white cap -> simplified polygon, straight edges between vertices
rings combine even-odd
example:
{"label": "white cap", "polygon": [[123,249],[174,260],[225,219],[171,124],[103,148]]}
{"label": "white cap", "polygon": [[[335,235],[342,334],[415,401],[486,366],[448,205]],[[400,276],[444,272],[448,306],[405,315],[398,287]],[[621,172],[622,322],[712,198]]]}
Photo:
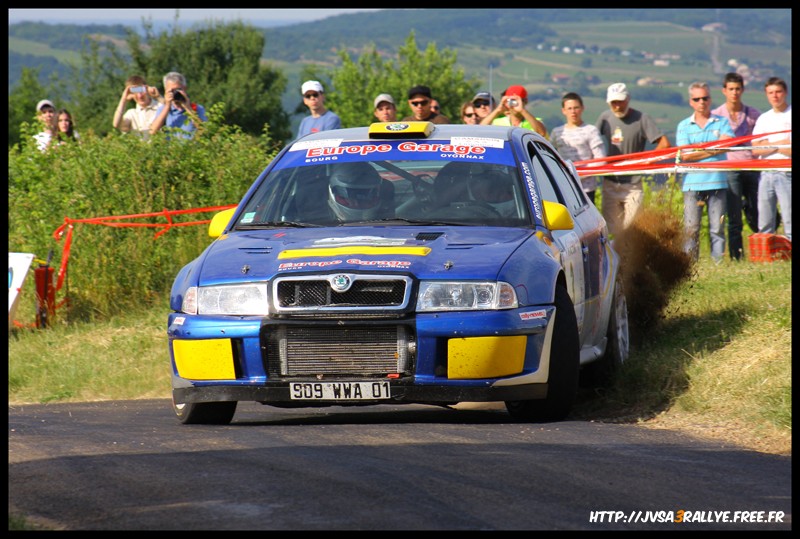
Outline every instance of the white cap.
{"label": "white cap", "polygon": [[319,81],[313,80],[308,80],[302,84],[301,90],[301,94],[305,95],[309,91],[316,91],[320,93],[325,93],[322,85]]}
{"label": "white cap", "polygon": [[607,94],[607,102],[618,101],[623,101],[627,100],[631,96],[625,84],[623,83],[614,83],[608,87]]}
{"label": "white cap", "polygon": [[43,107],[48,106],[52,107],[54,110],[55,108],[54,104],[49,100],[46,99],[39,101],[36,106],[36,112],[40,112]]}
{"label": "white cap", "polygon": [[393,98],[390,94],[383,93],[383,94],[378,95],[374,100],[374,108],[377,108],[378,106],[381,102],[388,102],[392,104],[392,105],[396,105],[396,104]]}

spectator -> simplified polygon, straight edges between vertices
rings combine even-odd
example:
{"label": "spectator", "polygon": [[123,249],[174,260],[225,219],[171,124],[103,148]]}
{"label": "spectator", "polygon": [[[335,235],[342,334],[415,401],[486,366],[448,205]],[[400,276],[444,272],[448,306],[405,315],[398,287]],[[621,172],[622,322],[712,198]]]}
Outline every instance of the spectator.
{"label": "spectator", "polygon": [[325,96],[323,86],[319,81],[313,80],[308,80],[301,85],[301,92],[305,104],[308,108],[310,112],[309,116],[304,117],[300,124],[297,138],[313,133],[340,128],[341,124],[340,117],[332,111],[328,110],[325,105]]}
{"label": "spectator", "polygon": [[57,131],[55,137],[60,145],[68,142],[78,142],[80,138],[79,134],[74,129],[74,123],[71,113],[66,109],[61,109],[56,113],[57,121]]}
{"label": "spectator", "polygon": [[[606,157],[605,143],[596,126],[584,123],[582,116],[584,105],[581,96],[573,91],[564,95],[561,100],[562,106],[561,110],[566,119],[566,123],[553,129],[550,135],[550,140],[562,156],[573,161]],[[595,203],[595,194],[599,180],[598,176],[585,176],[581,178],[582,188],[592,202]]]}
{"label": "spectator", "polygon": [[[148,86],[145,79],[137,74],[128,78],[125,82],[125,87],[123,91],[112,122],[113,127],[124,133],[133,132],[139,135],[146,140],[150,135],[150,130],[159,109],[159,105],[163,100],[156,87]],[[126,104],[129,100],[134,102],[135,106],[125,111]]]}
{"label": "spectator", "polygon": [[500,104],[480,120],[482,125],[492,125],[511,126],[527,128],[536,132],[542,136],[547,138],[547,131],[540,119],[534,117],[526,108],[528,101],[528,96],[527,91],[522,85],[511,85],[503,93],[501,99]]}
{"label": "spectator", "polygon": [[52,101],[45,99],[38,102],[36,106],[37,118],[43,130],[34,135],[34,140],[37,144],[37,148],[41,151],[45,151],[49,146],[56,128],[55,119],[55,108]]}
{"label": "spectator", "polygon": [[[787,102],[788,87],[785,81],[778,77],[772,77],[765,83],[765,94],[772,109],[760,115],[753,129],[753,135],[776,133],[769,136],[753,140],[753,154],[762,159],[791,159],[791,133],[777,133],[792,128],[791,106]],[[777,229],[777,204],[780,205],[785,235],[791,241],[792,214],[791,201],[792,192],[791,173],[777,170],[763,170],[760,175],[758,197],[758,232],[763,233],[775,233]],[[774,146],[789,146],[780,148]],[[766,146],[763,150],[760,146]]]}
{"label": "spectator", "polygon": [[[606,142],[607,157],[645,151],[648,142],[655,144],[655,150],[671,147],[667,136],[663,134],[651,116],[630,107],[630,93],[624,83],[614,83],[607,88],[607,102],[610,108],[600,114],[595,124]],[[643,200],[642,175],[630,175],[628,176],[602,176],[602,183],[601,211],[608,224],[610,234],[614,234],[628,227],[639,212]]]}
{"label": "spectator", "polygon": [[450,120],[445,116],[431,110],[431,104],[433,100],[430,87],[419,85],[411,88],[408,92],[408,103],[412,111],[411,115],[404,117],[402,121],[429,121],[438,124],[449,124]]}
{"label": "spectator", "polygon": [[461,118],[463,123],[469,125],[478,125],[480,122],[480,118],[472,101],[468,101],[463,103],[460,110],[461,112]]}
{"label": "spectator", "polygon": [[186,78],[181,73],[171,72],[163,77],[164,93],[164,103],[159,105],[156,116],[150,128],[151,136],[163,127],[174,128],[182,130],[182,138],[192,138],[194,134],[201,126],[201,122],[207,121],[205,109],[202,105],[191,102],[187,92],[187,85]]}
{"label": "spectator", "polygon": [[[736,170],[728,172],[727,210],[728,220],[727,224],[729,253],[731,260],[741,260],[743,253],[743,224],[742,213],[743,209],[751,230],[758,231],[758,191],[759,171]],[[729,72],[724,76],[722,92],[726,99],[725,103],[710,111],[727,119],[736,137],[751,135],[757,119],[761,113],[758,109],[745,105],[742,101],[742,95],[745,89],[743,76],[735,72]],[[727,152],[727,160],[733,162],[753,159],[752,151],[747,150]]]}
{"label": "spectator", "polygon": [[472,103],[478,116],[479,123],[485,117],[495,108],[497,104],[496,101],[490,92],[479,92],[472,98]]}
{"label": "spectator", "polygon": [[431,99],[431,111],[432,111],[438,114],[441,113],[439,101],[435,99]]}
{"label": "spectator", "polygon": [[395,122],[397,119],[397,113],[396,104],[393,98],[390,94],[383,93],[377,96],[374,100],[374,117],[380,122]]}
{"label": "spectator", "polygon": [[[723,259],[725,251],[725,232],[723,226],[727,202],[727,172],[711,170],[684,174],[682,188],[684,200],[684,229],[686,233],[686,241],[684,249],[695,261],[699,257],[699,236],[702,218],[703,206],[707,207],[708,220],[712,259],[718,263]],[[733,138],[734,134],[726,118],[711,113],[711,99],[709,85],[704,82],[693,82],[688,88],[689,102],[694,111],[692,115],[679,123],[676,132],[676,142],[677,146],[688,145],[696,145],[713,141]],[[704,162],[721,161],[726,159],[724,150],[685,151],[681,159],[685,162]]]}

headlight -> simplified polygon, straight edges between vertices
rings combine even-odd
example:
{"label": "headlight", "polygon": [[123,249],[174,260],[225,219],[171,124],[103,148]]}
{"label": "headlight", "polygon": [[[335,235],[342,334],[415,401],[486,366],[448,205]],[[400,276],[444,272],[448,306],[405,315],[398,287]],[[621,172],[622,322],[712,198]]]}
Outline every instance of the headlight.
{"label": "headlight", "polygon": [[182,303],[182,311],[189,314],[224,315],[267,315],[269,311],[268,304],[266,283],[253,283],[253,284],[198,287],[192,287],[187,290]]}
{"label": "headlight", "polygon": [[519,306],[513,286],[505,282],[431,281],[421,281],[417,301],[417,312],[436,311],[482,310],[494,310],[515,308]]}

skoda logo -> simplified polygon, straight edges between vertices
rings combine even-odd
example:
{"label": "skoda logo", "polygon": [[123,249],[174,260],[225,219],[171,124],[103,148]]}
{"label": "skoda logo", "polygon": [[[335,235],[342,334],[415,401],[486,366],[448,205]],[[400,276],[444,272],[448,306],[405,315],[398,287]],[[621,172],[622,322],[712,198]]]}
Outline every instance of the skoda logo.
{"label": "skoda logo", "polygon": [[390,131],[400,131],[405,130],[409,128],[409,125],[404,123],[394,123],[386,126],[386,129]]}
{"label": "skoda logo", "polygon": [[342,292],[348,290],[351,285],[351,280],[349,276],[343,274],[339,274],[333,276],[330,280],[330,282],[332,289],[338,292]]}

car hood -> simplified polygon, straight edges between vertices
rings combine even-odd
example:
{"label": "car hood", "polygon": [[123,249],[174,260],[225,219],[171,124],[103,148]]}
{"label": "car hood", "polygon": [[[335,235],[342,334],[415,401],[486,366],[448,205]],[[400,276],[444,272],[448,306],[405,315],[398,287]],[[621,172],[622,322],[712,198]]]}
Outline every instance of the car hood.
{"label": "car hood", "polygon": [[503,265],[520,245],[533,236],[534,231],[529,229],[486,227],[358,227],[287,229],[239,231],[219,237],[197,261],[202,266],[193,268],[199,286],[234,282],[268,280],[279,274],[334,272],[399,272],[423,278],[440,278],[497,279]]}

